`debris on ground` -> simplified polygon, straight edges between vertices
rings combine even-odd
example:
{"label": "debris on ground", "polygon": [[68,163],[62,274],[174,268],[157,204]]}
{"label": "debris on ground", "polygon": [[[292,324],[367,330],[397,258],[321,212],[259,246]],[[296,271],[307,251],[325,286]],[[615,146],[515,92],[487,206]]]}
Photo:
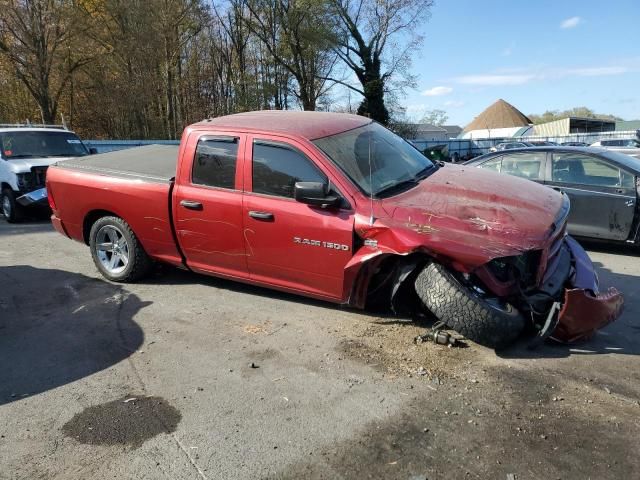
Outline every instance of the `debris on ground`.
{"label": "debris on ground", "polygon": [[441,322],[438,322],[424,334],[416,336],[414,341],[417,345],[429,341],[441,345],[445,345],[451,347],[464,347],[466,344],[443,329],[445,325]]}

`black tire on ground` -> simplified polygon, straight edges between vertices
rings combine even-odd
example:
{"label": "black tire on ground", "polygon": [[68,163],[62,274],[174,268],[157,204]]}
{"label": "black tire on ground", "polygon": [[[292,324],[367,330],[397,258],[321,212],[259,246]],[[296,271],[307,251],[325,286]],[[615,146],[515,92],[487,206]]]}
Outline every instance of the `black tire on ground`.
{"label": "black tire on ground", "polygon": [[[144,250],[132,229],[123,219],[113,216],[106,216],[98,219],[91,227],[89,238],[90,250],[94,263],[102,275],[109,280],[116,282],[129,283],[139,280],[148,274],[152,265],[152,261]],[[123,261],[118,262],[119,268],[111,269],[104,262],[108,263],[109,258],[109,251],[102,252],[102,260],[99,255],[98,234],[105,228],[118,232],[121,236],[122,245],[126,244],[127,260],[126,266]],[[114,256],[113,249],[110,254]],[[121,247],[120,252],[125,247]]]}
{"label": "black tire on ground", "polygon": [[22,218],[22,208],[16,201],[16,197],[14,192],[9,188],[4,188],[0,195],[0,202],[1,210],[6,219],[10,223],[14,223],[19,222]]}
{"label": "black tire on ground", "polygon": [[488,347],[496,349],[503,348],[515,340],[522,332],[525,326],[525,321],[521,314],[511,305],[497,300],[483,298],[461,283],[443,266],[432,262],[424,268],[416,278],[415,285],[416,292],[426,308],[449,327],[475,342]]}

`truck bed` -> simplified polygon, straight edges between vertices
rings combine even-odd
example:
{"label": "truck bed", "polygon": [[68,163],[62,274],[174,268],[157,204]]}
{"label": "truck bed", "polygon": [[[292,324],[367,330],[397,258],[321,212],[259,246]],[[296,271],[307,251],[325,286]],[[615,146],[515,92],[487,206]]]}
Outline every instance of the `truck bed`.
{"label": "truck bed", "polygon": [[150,145],[83,157],[78,157],[58,163],[56,166],[67,169],[82,170],[87,172],[123,178],[138,178],[146,181],[159,182],[168,182],[175,177],[178,152],[179,147],[171,145]]}
{"label": "truck bed", "polygon": [[179,266],[182,262],[173,235],[171,215],[171,195],[177,162],[178,146],[152,145],[62,161],[49,167],[47,174],[47,189],[50,201],[54,201],[54,211],[58,219],[53,219],[54,227],[63,234],[82,242],[87,242],[92,219],[97,216],[114,215],[124,219],[136,234],[148,254],[154,258]]}

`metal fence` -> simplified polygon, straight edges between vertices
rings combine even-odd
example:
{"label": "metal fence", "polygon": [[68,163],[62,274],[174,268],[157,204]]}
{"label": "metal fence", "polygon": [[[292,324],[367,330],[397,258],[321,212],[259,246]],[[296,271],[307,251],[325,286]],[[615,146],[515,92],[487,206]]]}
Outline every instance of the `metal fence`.
{"label": "metal fence", "polygon": [[488,153],[490,148],[502,142],[533,141],[551,141],[560,144],[566,142],[582,142],[590,144],[600,140],[611,139],[615,139],[640,138],[640,131],[631,130],[633,131],[623,131],[588,133],[578,133],[562,136],[530,136],[499,138],[475,139],[457,139],[426,141],[411,141],[417,148],[431,156],[429,151],[436,150],[442,151],[446,146],[446,156],[463,160],[487,153]]}

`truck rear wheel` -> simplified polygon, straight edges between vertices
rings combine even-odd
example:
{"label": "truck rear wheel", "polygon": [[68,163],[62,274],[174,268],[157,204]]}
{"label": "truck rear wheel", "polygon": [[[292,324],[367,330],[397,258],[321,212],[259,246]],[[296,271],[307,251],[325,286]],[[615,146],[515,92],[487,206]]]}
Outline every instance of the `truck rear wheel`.
{"label": "truck rear wheel", "polygon": [[498,299],[482,295],[459,281],[443,266],[432,262],[424,268],[417,277],[415,283],[416,292],[426,308],[449,327],[455,330],[469,339],[485,346],[496,349],[503,348],[515,340],[521,333],[525,326],[525,321],[521,314],[511,305]]}
{"label": "truck rear wheel", "polygon": [[22,219],[22,214],[20,205],[17,204],[15,195],[13,191],[9,188],[4,188],[1,193],[0,197],[0,201],[2,212],[6,219],[10,223],[16,223]]}
{"label": "truck rear wheel", "polygon": [[99,218],[92,226],[89,235],[91,253],[94,263],[104,277],[115,282],[134,282],[144,277],[149,271],[152,263],[130,226],[121,218],[113,216]]}

